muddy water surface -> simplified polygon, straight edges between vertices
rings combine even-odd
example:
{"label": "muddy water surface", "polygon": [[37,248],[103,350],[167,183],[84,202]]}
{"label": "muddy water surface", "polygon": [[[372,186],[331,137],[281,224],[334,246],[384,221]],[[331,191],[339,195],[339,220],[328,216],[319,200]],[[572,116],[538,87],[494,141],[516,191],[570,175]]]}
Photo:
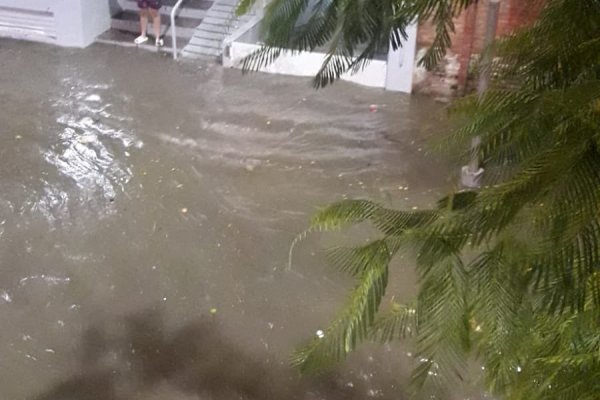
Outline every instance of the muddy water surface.
{"label": "muddy water surface", "polygon": [[[164,56],[100,45],[80,51],[0,39],[0,396],[1,400],[250,399],[406,399],[404,378],[409,365],[405,352],[387,346],[367,346],[337,370],[320,378],[300,379],[286,365],[292,347],[321,329],[339,305],[352,282],[327,267],[320,252],[328,243],[321,237],[310,238],[296,250],[293,271],[286,271],[288,248],[294,236],[305,228],[315,207],[347,197],[369,198],[398,207],[425,207],[446,185],[447,168],[424,155],[423,137],[439,128],[440,107],[427,100],[340,83],[325,91],[313,91],[308,80],[269,75],[241,76],[239,72],[206,65],[178,64]],[[409,267],[398,264],[391,286],[396,293],[414,293]],[[377,113],[369,113],[369,104],[378,104]]]}

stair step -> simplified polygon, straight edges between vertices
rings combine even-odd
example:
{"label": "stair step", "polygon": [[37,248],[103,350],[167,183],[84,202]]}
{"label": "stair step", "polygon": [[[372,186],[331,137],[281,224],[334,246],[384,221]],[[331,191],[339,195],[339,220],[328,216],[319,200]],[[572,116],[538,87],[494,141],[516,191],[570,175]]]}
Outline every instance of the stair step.
{"label": "stair step", "polygon": [[229,31],[229,27],[228,24],[224,23],[221,21],[206,21],[204,19],[201,25],[203,29],[215,31],[219,31],[224,30],[225,32]]}
{"label": "stair step", "polygon": [[225,31],[219,32],[207,31],[199,28],[195,32],[191,40],[192,41],[195,39],[200,39],[204,38],[213,39],[217,39],[222,41],[225,37],[226,36],[226,32]]}
{"label": "stair step", "polygon": [[203,22],[212,23],[212,24],[221,23],[226,23],[230,21],[235,18],[234,16],[222,14],[214,14],[209,12],[207,14],[203,20]]}
{"label": "stair step", "polygon": [[191,45],[188,44],[185,48],[183,52],[185,54],[189,53],[198,55],[217,56],[220,54],[220,50],[210,47]]}
{"label": "stair step", "polygon": [[[111,28],[123,31],[132,32],[139,32],[139,16],[137,12],[129,11],[123,11],[111,19]],[[190,39],[195,32],[195,28],[199,25],[202,20],[193,18],[184,18],[180,17],[176,19],[177,36]],[[166,18],[161,18],[161,34],[168,36],[171,34],[170,24],[170,20]],[[148,31],[152,31],[152,21],[149,21]]]}
{"label": "stair step", "polygon": [[229,11],[225,10],[220,10],[210,9],[207,16],[222,18],[227,19],[235,18],[236,17],[234,12],[230,10]]}
{"label": "stair step", "polygon": [[239,0],[218,0],[218,4],[221,5],[229,5],[235,7],[239,4]]}
{"label": "stair step", "polygon": [[189,42],[190,45],[197,45],[215,48],[220,50],[223,40],[224,37],[218,38],[214,38],[198,37],[196,36],[191,38]]}
{"label": "stair step", "polygon": [[201,23],[197,28],[192,38],[182,53],[191,58],[208,57],[213,59],[221,55],[223,42],[226,37],[252,18],[252,15],[246,15],[239,18],[235,13],[239,0],[215,0],[214,4],[206,13]]}
{"label": "stair step", "polygon": [[[164,46],[159,48],[156,47],[153,43],[153,39],[151,38],[144,44],[140,45],[136,45],[133,41],[137,35],[132,33],[113,30],[109,30],[97,37],[96,42],[101,43],[123,46],[124,47],[136,47],[144,50],[166,52],[172,52],[172,42],[170,37],[164,39]],[[177,48],[181,51],[187,43],[187,39],[178,37],[177,42]]]}
{"label": "stair step", "polygon": [[201,36],[203,31],[204,32],[217,33],[221,34],[226,35],[228,31],[228,27],[223,25],[215,25],[202,23],[196,30],[194,36]]}
{"label": "stair step", "polygon": [[218,3],[216,4],[215,4],[210,8],[211,10],[229,12],[233,12],[238,7],[233,6],[225,5]]}
{"label": "stair step", "polygon": [[[188,28],[194,28],[198,26],[202,22],[202,18],[196,18],[176,17],[177,27]],[[114,16],[113,15],[113,19],[121,19],[134,21],[139,22],[139,13],[136,11],[122,11],[122,12]],[[170,22],[170,18],[168,19],[164,18],[167,16],[161,14],[161,22],[166,21]]]}

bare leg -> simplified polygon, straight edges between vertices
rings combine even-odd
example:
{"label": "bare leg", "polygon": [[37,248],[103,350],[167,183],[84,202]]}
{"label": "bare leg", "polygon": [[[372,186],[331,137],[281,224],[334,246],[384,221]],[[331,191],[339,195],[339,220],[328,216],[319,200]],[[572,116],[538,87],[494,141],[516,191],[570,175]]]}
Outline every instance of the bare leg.
{"label": "bare leg", "polygon": [[152,16],[153,20],[153,25],[155,38],[157,42],[157,45],[160,39],[161,21],[161,16],[158,10],[152,9],[150,9],[150,15]]}
{"label": "bare leg", "polygon": [[140,9],[140,28],[141,36],[145,36],[147,35],[148,15],[148,9]]}
{"label": "bare leg", "polygon": [[135,39],[134,42],[136,45],[140,45],[144,43],[148,40],[146,35],[148,22],[148,9],[144,8],[140,8],[140,36]]}

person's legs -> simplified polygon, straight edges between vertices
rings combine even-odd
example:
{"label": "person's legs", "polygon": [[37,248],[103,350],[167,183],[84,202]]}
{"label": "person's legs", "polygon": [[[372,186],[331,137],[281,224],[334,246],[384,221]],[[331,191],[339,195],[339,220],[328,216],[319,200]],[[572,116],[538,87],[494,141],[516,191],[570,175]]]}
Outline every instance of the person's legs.
{"label": "person's legs", "polygon": [[134,42],[137,44],[141,44],[147,41],[147,30],[149,11],[148,6],[145,0],[138,0],[138,5],[140,8],[140,36],[137,37]]}
{"label": "person's legs", "polygon": [[147,35],[147,31],[148,19],[149,12],[147,8],[142,8],[144,9],[140,9],[140,30],[141,36],[145,36]]}
{"label": "person's legs", "polygon": [[163,46],[163,40],[160,35],[161,27],[161,15],[159,11],[162,4],[160,0],[150,0],[150,14],[153,18],[153,22],[154,34],[156,42],[155,42],[157,46]]}

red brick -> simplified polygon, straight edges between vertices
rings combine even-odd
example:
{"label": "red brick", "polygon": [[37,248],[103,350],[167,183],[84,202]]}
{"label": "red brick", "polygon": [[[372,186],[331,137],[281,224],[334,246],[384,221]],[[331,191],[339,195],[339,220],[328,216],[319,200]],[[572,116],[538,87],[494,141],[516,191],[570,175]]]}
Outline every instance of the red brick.
{"label": "red brick", "polygon": [[[472,54],[477,54],[482,51],[485,33],[489,0],[481,0],[472,5],[468,11],[464,12],[454,20],[454,30],[451,34],[452,44],[448,54],[458,54],[461,67],[458,76],[458,87],[464,87],[467,79],[468,68]],[[500,5],[497,32],[497,37],[509,34],[519,28],[533,23],[540,10],[543,0],[501,0]],[[435,28],[430,21],[421,21],[419,25],[417,43],[418,48],[429,47],[432,43],[435,36]]]}

